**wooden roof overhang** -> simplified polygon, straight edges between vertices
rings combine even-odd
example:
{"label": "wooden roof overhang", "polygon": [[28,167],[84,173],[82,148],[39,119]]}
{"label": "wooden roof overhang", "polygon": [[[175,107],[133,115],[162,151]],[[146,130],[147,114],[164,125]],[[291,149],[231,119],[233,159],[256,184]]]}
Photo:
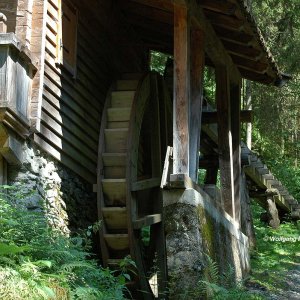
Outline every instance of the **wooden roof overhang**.
{"label": "wooden roof overhang", "polygon": [[[243,78],[258,82],[265,84],[272,84],[277,86],[281,86],[291,77],[281,73],[265,43],[260,31],[244,0],[189,0],[188,3],[194,3],[192,6],[193,13],[205,19],[204,26],[207,34],[211,33],[207,30],[212,28],[215,34],[221,42],[226,51],[230,56],[233,63],[238,69]],[[170,0],[119,0],[121,9],[125,16],[144,45],[151,49],[173,54],[173,18],[174,1]],[[213,65],[210,55],[210,49],[206,45],[206,65]],[[208,22],[210,26],[205,26]]]}

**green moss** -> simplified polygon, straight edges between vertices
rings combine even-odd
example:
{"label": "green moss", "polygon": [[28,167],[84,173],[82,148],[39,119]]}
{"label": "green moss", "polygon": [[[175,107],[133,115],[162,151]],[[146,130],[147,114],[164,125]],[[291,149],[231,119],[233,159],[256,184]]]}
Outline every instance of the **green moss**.
{"label": "green moss", "polygon": [[199,217],[200,229],[199,227],[202,237],[203,237],[204,247],[205,252],[211,256],[211,257],[215,257],[214,244],[214,224],[212,218],[206,213],[204,208],[198,205],[197,209],[197,213]]}

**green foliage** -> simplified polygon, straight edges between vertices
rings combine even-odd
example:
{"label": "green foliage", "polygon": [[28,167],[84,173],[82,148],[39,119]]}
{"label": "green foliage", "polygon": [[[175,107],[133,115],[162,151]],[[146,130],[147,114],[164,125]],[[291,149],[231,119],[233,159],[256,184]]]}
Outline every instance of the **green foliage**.
{"label": "green foliage", "polygon": [[150,240],[150,233],[151,229],[150,226],[145,226],[141,228],[141,238],[144,245],[145,246],[149,246]]}
{"label": "green foliage", "polygon": [[209,67],[206,66],[204,70],[204,96],[209,103],[213,107],[215,108],[215,100],[216,86],[215,75],[215,71],[213,68]]}
{"label": "green foliage", "polygon": [[219,300],[225,300],[238,299],[245,300],[252,299],[254,300],[265,299],[261,297],[250,293],[244,287],[244,281],[236,281],[234,268],[228,265],[228,270],[224,274],[220,274],[218,266],[216,262],[212,260],[209,256],[205,256],[207,257],[207,265],[204,271],[204,279],[199,281],[198,291],[201,291],[200,295],[204,296],[208,299]]}
{"label": "green foliage", "polygon": [[159,73],[162,75],[163,75],[165,69],[166,63],[168,58],[171,57],[170,55],[155,51],[151,51],[150,54],[150,69]]}
{"label": "green foliage", "polygon": [[[252,102],[255,119],[254,122],[254,147],[266,160],[266,162],[272,164],[273,170],[294,194],[293,184],[296,184],[296,190],[300,189],[299,183],[300,179],[299,174],[296,170],[298,163],[300,151],[300,142],[298,129],[300,122],[300,108],[299,104],[300,96],[300,71],[298,55],[300,48],[300,28],[299,24],[300,16],[300,3],[296,0],[269,0],[265,1],[251,0],[252,11],[256,19],[266,41],[277,61],[281,70],[292,75],[293,79],[290,81],[283,88],[279,88],[257,84],[252,84]],[[289,180],[285,180],[288,176],[294,183],[289,185]],[[284,174],[284,169],[288,170],[288,174]],[[298,197],[298,192],[296,191],[295,197]]]}
{"label": "green foliage", "polygon": [[21,207],[25,196],[19,188],[3,186],[0,196],[0,299],[13,300],[30,300],[55,299],[59,300],[80,299],[84,300],[101,299],[124,299],[125,283],[130,277],[126,268],[131,259],[122,262],[121,270],[117,274],[107,269],[101,268],[95,260],[91,259],[89,238],[94,231],[99,229],[99,224],[93,224],[84,234],[70,237],[62,234],[49,226],[43,212],[31,212]]}
{"label": "green foliage", "polygon": [[300,263],[300,223],[283,222],[277,230],[273,229],[270,227],[266,227],[265,223],[260,221],[260,214],[264,211],[257,203],[253,203],[252,206],[254,225],[257,242],[257,249],[251,254],[252,258],[251,262],[252,268],[252,276],[251,280],[256,282],[270,290],[276,292],[276,289],[282,287],[282,278],[284,278],[284,274],[294,267],[294,264]]}

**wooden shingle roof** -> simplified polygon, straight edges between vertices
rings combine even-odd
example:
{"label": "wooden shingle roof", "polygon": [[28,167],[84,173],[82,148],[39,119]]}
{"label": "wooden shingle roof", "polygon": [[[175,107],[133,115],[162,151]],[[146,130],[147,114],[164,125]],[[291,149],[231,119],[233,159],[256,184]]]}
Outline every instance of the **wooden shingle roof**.
{"label": "wooden shingle roof", "polygon": [[[265,84],[272,84],[278,86],[283,85],[290,77],[280,71],[270,51],[267,47],[264,39],[256,23],[254,18],[244,0],[200,0],[198,8],[203,10],[205,16],[211,24],[217,36],[222,42],[224,47],[230,56],[233,62],[238,68],[243,78],[259,82]],[[173,0],[129,0],[127,1],[120,1],[121,9],[127,20],[130,23],[142,42],[150,49],[163,51],[171,54],[173,50]],[[207,58],[207,65],[212,64]]]}

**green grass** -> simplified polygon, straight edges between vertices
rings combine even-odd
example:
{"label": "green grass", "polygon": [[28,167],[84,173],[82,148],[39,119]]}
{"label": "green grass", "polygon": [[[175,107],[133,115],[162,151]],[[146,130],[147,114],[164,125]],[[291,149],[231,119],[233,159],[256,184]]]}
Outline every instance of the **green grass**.
{"label": "green grass", "polygon": [[287,272],[295,267],[297,263],[300,264],[300,223],[290,222],[283,222],[277,230],[267,227],[266,224],[260,221],[260,213],[264,211],[255,203],[253,205],[254,223],[257,242],[257,248],[251,255],[252,259],[251,260],[252,273],[251,280],[258,283],[271,291],[276,293],[276,290],[284,287],[283,281],[282,279]]}

